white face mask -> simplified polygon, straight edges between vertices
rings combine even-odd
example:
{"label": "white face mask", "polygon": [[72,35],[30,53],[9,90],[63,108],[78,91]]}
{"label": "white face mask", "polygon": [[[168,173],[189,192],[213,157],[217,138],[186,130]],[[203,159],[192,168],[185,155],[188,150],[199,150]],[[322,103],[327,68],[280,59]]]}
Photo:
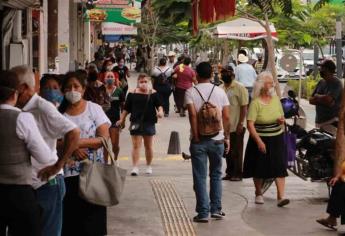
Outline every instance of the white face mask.
{"label": "white face mask", "polygon": [[268,90],[268,94],[272,96],[275,95],[275,88],[273,87]]}
{"label": "white face mask", "polygon": [[106,68],[107,71],[112,71],[113,67],[112,65],[108,66]]}
{"label": "white face mask", "polygon": [[148,83],[140,83],[139,82],[138,87],[143,90],[147,90],[148,88]]}
{"label": "white face mask", "polygon": [[76,91],[70,91],[65,93],[65,98],[72,104],[74,104],[80,101],[82,97],[81,93]]}

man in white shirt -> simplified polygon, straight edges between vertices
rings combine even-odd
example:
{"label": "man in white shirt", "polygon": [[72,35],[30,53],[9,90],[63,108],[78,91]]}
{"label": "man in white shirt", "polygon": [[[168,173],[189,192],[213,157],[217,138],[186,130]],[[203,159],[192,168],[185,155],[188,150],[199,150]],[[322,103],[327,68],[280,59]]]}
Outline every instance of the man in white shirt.
{"label": "man in white shirt", "polygon": [[[229,101],[224,91],[220,88],[210,83],[212,68],[209,62],[201,62],[196,68],[198,84],[187,90],[185,97],[185,103],[188,109],[190,125],[191,125],[191,143],[190,148],[192,164],[193,174],[194,189],[196,196],[196,210],[198,215],[194,217],[194,221],[204,223],[208,222],[209,215],[211,212],[211,217],[217,219],[222,219],[225,215],[222,211],[221,201],[222,193],[222,185],[221,181],[222,169],[222,160],[224,152],[228,153],[230,146],[230,140],[229,142],[230,132]],[[222,117],[222,129],[214,137],[200,135],[200,127],[198,127],[198,118],[199,112],[205,101],[215,105]],[[207,158],[210,163],[210,199],[209,199],[206,186],[207,172]]]}
{"label": "man in white shirt", "polygon": [[256,72],[252,65],[248,64],[249,59],[246,55],[242,54],[239,54],[238,59],[239,64],[235,69],[235,79],[245,86],[247,89],[250,97],[253,89],[253,86],[257,76]]}
{"label": "man in white shirt", "polygon": [[[36,190],[38,200],[40,205],[43,209],[43,227],[42,236],[57,236],[61,235],[62,223],[62,202],[65,191],[62,168],[66,162],[72,155],[72,154],[78,147],[80,132],[76,125],[60,114],[54,105],[39,96],[35,92],[35,82],[34,75],[29,67],[25,66],[18,66],[11,69],[11,71],[15,72],[18,76],[20,83],[18,90],[18,101],[17,106],[27,112],[29,112],[34,116],[41,134],[48,146],[54,153],[54,160],[47,165],[43,165],[32,159],[33,169],[33,186]],[[65,144],[62,158],[58,158],[56,149],[57,139],[65,139]]]}
{"label": "man in white shirt", "polygon": [[19,83],[17,75],[13,72],[3,71],[0,74],[0,141],[1,139],[0,151],[0,235],[6,235],[6,226],[12,235],[41,235],[41,228],[40,209],[32,186],[32,179],[31,174],[32,170],[30,154],[35,161],[43,165],[46,165],[53,161],[53,153],[46,144],[42,137],[32,114],[23,112],[19,109],[15,107],[18,97],[16,90]]}
{"label": "man in white shirt", "polygon": [[176,53],[172,51],[170,51],[168,55],[168,59],[167,66],[171,68],[172,69],[174,69],[174,66],[176,62],[175,57],[176,57]]}

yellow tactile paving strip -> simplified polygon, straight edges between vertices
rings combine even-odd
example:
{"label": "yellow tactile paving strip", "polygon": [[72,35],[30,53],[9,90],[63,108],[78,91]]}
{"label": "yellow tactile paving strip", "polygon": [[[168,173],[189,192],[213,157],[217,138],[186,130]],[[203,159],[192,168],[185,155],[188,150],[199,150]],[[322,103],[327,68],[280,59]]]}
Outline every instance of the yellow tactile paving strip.
{"label": "yellow tactile paving strip", "polygon": [[164,230],[166,236],[195,236],[196,234],[191,221],[188,215],[184,204],[181,198],[177,192],[175,186],[170,179],[155,179],[150,181],[151,183],[154,194],[161,212]]}

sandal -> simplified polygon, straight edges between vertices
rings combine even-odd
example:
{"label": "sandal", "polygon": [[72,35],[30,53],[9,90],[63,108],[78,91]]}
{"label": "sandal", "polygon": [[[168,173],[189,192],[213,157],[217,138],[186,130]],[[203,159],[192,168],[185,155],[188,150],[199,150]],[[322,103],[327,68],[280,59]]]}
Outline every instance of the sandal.
{"label": "sandal", "polygon": [[326,219],[317,219],[316,222],[326,227],[335,231],[337,230],[335,226],[337,226],[332,224]]}

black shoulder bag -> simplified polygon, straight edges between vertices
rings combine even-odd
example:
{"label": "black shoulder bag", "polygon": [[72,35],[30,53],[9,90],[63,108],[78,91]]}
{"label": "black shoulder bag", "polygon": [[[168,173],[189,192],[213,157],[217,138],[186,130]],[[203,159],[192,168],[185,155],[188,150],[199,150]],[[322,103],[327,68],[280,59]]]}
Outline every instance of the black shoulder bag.
{"label": "black shoulder bag", "polygon": [[143,131],[143,126],[145,114],[147,110],[149,101],[151,96],[152,91],[150,89],[150,91],[147,98],[146,103],[144,108],[143,113],[141,117],[139,122],[131,122],[130,126],[129,127],[129,131]]}

